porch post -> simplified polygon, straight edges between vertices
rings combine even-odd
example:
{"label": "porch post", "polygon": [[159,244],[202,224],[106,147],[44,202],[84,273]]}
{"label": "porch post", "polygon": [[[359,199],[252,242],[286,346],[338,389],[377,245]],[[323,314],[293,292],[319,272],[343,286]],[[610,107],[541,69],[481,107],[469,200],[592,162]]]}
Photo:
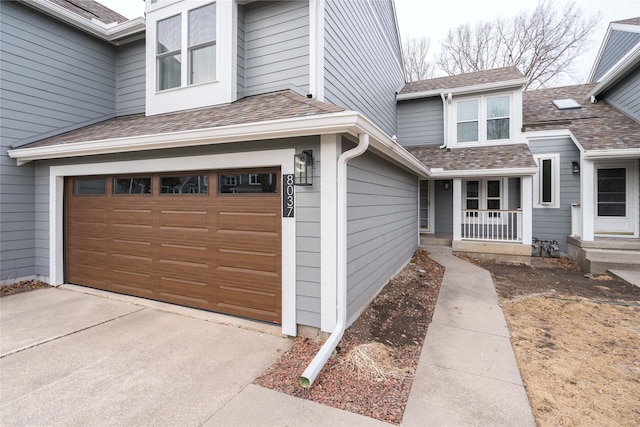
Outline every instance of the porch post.
{"label": "porch post", "polygon": [[460,178],[453,178],[453,189],[453,241],[461,241],[461,227],[462,193],[462,187]]}
{"label": "porch post", "polygon": [[532,188],[533,184],[533,179],[530,175],[521,177],[522,211],[522,221],[523,225],[522,234],[522,241],[523,245],[532,245],[532,196],[533,192]]}
{"label": "porch post", "polygon": [[595,203],[595,190],[594,186],[595,182],[594,175],[595,172],[594,161],[584,160],[582,162],[580,174],[581,190],[581,210],[582,220],[581,241],[594,241]]}

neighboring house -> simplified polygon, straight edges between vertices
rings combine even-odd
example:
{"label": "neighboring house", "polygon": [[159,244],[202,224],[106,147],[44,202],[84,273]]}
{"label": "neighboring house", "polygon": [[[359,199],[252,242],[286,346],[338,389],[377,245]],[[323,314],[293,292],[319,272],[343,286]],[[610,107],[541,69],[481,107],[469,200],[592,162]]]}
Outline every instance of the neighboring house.
{"label": "neighboring house", "polygon": [[[145,18],[126,21],[90,0],[0,2],[2,22],[2,125],[0,233],[0,280],[39,277],[54,285],[73,283],[281,324],[285,335],[330,330],[353,321],[418,247],[418,182],[429,170],[390,138],[397,132],[395,94],[404,84],[400,46],[393,2],[389,1],[147,1]],[[294,176],[312,171],[306,186],[291,186]]]}
{"label": "neighboring house", "polygon": [[579,261],[585,270],[599,274],[613,267],[640,270],[640,177],[640,18],[611,23],[593,70],[590,84],[522,92],[523,76],[516,68],[506,68],[409,83],[398,93],[398,142],[430,168],[430,177],[420,182],[420,226],[424,242],[449,241],[456,252],[481,254],[509,260],[527,261],[533,239],[557,243],[559,251]]}
{"label": "neighboring house", "polygon": [[527,80],[516,67],[504,68],[408,83],[398,94],[398,142],[430,168],[429,180],[420,181],[420,225],[422,233],[444,236],[452,240],[452,246],[455,252],[483,254],[490,253],[503,259],[526,262],[531,255],[533,210],[531,200],[532,183],[537,167],[522,131],[522,89]]}

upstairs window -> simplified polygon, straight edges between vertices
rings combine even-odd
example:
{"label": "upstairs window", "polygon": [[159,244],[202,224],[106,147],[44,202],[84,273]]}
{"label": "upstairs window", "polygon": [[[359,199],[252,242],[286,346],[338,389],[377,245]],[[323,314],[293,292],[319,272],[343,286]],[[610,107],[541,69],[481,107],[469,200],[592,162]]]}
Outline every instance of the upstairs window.
{"label": "upstairs window", "polygon": [[457,117],[457,128],[458,142],[465,142],[478,141],[478,100],[470,100],[468,101],[464,101],[458,102]]}
{"label": "upstairs window", "polygon": [[210,81],[215,79],[216,71],[216,66],[215,62],[216,54],[216,13],[215,4],[211,4],[189,11],[189,74],[190,72],[189,84],[195,84]]}
{"label": "upstairs window", "polygon": [[482,96],[477,98],[460,100],[456,102],[456,140],[459,143],[474,142],[483,142],[497,140],[504,140],[510,138],[510,131],[511,101],[509,95],[488,97]]}
{"label": "upstairs window", "polygon": [[157,22],[157,47],[156,51],[157,63],[157,71],[158,89],[159,91],[181,86],[181,69],[182,65],[181,54],[181,16],[177,15]]}
{"label": "upstairs window", "polygon": [[[190,10],[185,14],[180,14],[161,20],[157,22],[157,42],[156,49],[157,71],[157,90],[161,91],[178,87],[212,81],[216,79],[216,3],[211,4]],[[185,57],[187,64],[183,69]],[[183,74],[189,77],[184,79]]]}

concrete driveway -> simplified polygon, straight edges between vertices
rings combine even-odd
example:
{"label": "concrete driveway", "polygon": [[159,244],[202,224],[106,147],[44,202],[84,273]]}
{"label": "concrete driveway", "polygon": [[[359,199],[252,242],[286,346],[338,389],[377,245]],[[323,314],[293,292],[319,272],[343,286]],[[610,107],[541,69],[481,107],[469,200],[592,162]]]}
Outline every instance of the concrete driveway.
{"label": "concrete driveway", "polygon": [[[253,322],[239,321],[241,327],[219,324],[215,314],[152,302],[141,304],[139,299],[124,297],[120,300],[82,293],[77,290],[54,288],[13,295],[0,299],[0,425],[202,425],[215,419],[215,414],[229,403],[290,346],[290,340],[277,335],[278,328]],[[248,324],[265,330],[246,330]]]}

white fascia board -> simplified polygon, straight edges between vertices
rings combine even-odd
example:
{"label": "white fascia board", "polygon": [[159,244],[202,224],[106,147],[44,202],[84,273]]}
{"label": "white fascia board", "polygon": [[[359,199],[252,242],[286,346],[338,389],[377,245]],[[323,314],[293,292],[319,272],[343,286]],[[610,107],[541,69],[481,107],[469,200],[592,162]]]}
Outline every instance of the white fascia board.
{"label": "white fascia board", "polygon": [[614,149],[592,150],[585,150],[583,159],[595,160],[600,159],[627,159],[635,157],[640,157],[640,148],[630,148],[626,149]]}
{"label": "white fascia board", "polygon": [[126,21],[116,25],[105,24],[96,20],[90,20],[82,17],[61,6],[47,0],[19,0],[23,3],[37,10],[104,40],[110,42],[121,38],[139,34],[143,37],[146,28],[145,19],[141,17]]}
{"label": "white fascia board", "polygon": [[585,152],[584,148],[573,134],[569,129],[560,129],[556,130],[531,131],[525,132],[525,136],[527,143],[532,140],[548,139],[561,138],[570,138],[581,153]]}
{"label": "white fascia board", "polygon": [[217,127],[213,128],[120,138],[78,142],[31,148],[20,148],[8,151],[9,157],[16,159],[18,165],[38,160],[153,150],[231,143],[258,140],[341,133],[347,133],[357,137],[359,134],[366,133],[372,137],[372,147],[387,157],[396,161],[406,168],[419,175],[425,177],[430,174],[429,169],[414,157],[376,126],[359,113],[352,111],[346,111],[305,117],[300,117]]}
{"label": "white fascia board", "polygon": [[612,28],[610,23],[601,44],[595,59],[592,65],[592,68],[590,72],[588,77],[587,82],[592,82],[597,68],[604,52],[606,46],[611,35]]}
{"label": "white fascia board", "polygon": [[481,177],[495,177],[518,176],[522,176],[533,175],[538,172],[538,167],[532,167],[530,168],[502,168],[492,169],[470,170],[461,170],[439,171],[431,170],[431,178],[437,179],[440,178],[449,178],[447,179],[456,178]]}
{"label": "white fascia board", "polygon": [[635,66],[640,62],[640,42],[638,42],[633,49],[632,49],[624,56],[604,75],[596,86],[587,96],[588,98],[599,95],[615,84],[622,78]]}
{"label": "white fascia board", "polygon": [[510,89],[520,87],[527,83],[527,78],[520,78],[506,81],[493,82],[461,87],[435,89],[426,91],[401,94],[396,95],[396,100],[398,101],[440,96],[443,92],[444,94],[463,95],[495,90]]}

